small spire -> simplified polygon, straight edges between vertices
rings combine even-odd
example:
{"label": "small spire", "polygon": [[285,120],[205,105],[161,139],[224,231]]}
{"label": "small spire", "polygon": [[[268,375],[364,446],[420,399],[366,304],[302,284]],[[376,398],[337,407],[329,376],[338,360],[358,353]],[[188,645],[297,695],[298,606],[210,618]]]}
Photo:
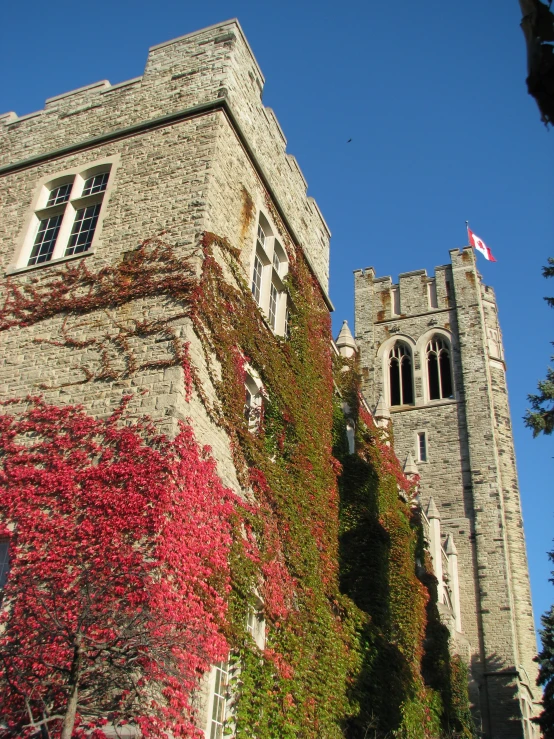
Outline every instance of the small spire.
{"label": "small spire", "polygon": [[390,413],[388,407],[385,402],[382,395],[380,395],[375,409],[374,416],[376,420],[383,419],[390,420]]}
{"label": "small spire", "polygon": [[403,469],[405,475],[418,475],[418,469],[416,464],[412,453],[408,451],[408,453]]}
{"label": "small spire", "polygon": [[349,328],[347,320],[344,320],[342,327],[336,341],[337,348],[342,356],[349,358],[353,356],[357,351],[357,346],[353,336]]}
{"label": "small spire", "polygon": [[434,519],[440,519],[439,512],[432,496],[429,500],[427,511],[426,515],[429,520]]}
{"label": "small spire", "polygon": [[449,533],[446,540],[445,545],[445,551],[447,555],[457,555],[457,551],[452,534]]}

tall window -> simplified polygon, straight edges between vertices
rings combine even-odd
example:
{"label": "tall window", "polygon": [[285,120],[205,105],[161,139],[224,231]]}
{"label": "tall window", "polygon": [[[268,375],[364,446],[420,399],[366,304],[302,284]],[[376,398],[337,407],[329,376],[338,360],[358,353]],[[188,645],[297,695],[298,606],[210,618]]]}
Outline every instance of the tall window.
{"label": "tall window", "polygon": [[39,196],[31,228],[27,236],[24,251],[19,260],[17,267],[32,266],[85,252],[90,249],[95,233],[110,175],[110,165],[105,165],[76,174],[59,177],[43,187]]}
{"label": "tall window", "polygon": [[210,739],[222,739],[224,735],[224,728],[225,722],[229,674],[227,662],[220,662],[214,666],[215,677],[212,706],[212,710],[210,720]]}
{"label": "tall window", "polygon": [[288,324],[287,295],[283,281],[288,270],[288,261],[285,251],[273,234],[272,230],[266,218],[260,212],[256,236],[251,286],[251,290],[255,301],[261,309],[274,333],[278,335],[287,336]]}
{"label": "tall window", "polygon": [[427,443],[426,432],[417,432],[417,460],[421,462],[427,462]]}
{"label": "tall window", "polygon": [[261,601],[260,603],[260,607],[256,608],[250,606],[247,613],[247,620],[246,627],[247,633],[249,633],[260,650],[263,650],[265,646],[265,621],[261,607]]}
{"label": "tall window", "polygon": [[255,255],[253,276],[251,289],[255,300],[258,305],[260,304],[262,283],[262,277],[263,267],[262,262],[259,255],[257,254]]}
{"label": "tall window", "polygon": [[435,337],[428,343],[426,351],[429,389],[429,396],[430,400],[434,400],[453,397],[452,375],[449,346],[445,340],[441,338]]}
{"label": "tall window", "polygon": [[0,540],[0,590],[3,588],[6,582],[9,568],[9,547],[8,540]]}
{"label": "tall window", "polygon": [[413,404],[414,400],[412,365],[412,356],[409,348],[406,344],[398,342],[391,350],[389,356],[389,372],[390,388],[391,406],[406,405]]}

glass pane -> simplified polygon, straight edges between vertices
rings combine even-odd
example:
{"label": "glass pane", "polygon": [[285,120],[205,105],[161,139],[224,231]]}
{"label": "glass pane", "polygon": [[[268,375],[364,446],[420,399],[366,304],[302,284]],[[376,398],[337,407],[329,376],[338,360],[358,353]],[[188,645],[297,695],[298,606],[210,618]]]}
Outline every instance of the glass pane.
{"label": "glass pane", "polygon": [[441,395],[440,393],[439,374],[437,358],[436,353],[432,352],[427,356],[428,366],[429,392],[429,396],[431,400],[440,399]]}
{"label": "glass pane", "polygon": [[441,390],[443,398],[450,398],[453,394],[451,370],[450,360],[447,350],[442,350],[439,359],[440,368]]}
{"label": "glass pane", "polygon": [[270,290],[269,315],[269,322],[272,329],[275,330],[276,326],[276,321],[278,298],[278,291],[275,285],[272,282]]}
{"label": "glass pane", "polygon": [[258,224],[257,235],[258,242],[259,242],[262,247],[264,247],[266,238],[265,232],[260,224]]}
{"label": "glass pane", "polygon": [[9,545],[8,541],[0,541],[0,589],[4,587],[7,578],[9,567]]}
{"label": "glass pane", "polygon": [[255,259],[253,277],[251,289],[255,300],[258,305],[260,304],[261,289],[262,279],[262,264],[260,259],[256,254]]}
{"label": "glass pane", "polygon": [[222,662],[215,666],[215,675],[213,701],[211,717],[210,739],[220,739],[223,735],[223,728],[225,719],[226,699],[227,679],[228,675],[226,662]]}
{"label": "glass pane", "polygon": [[64,203],[68,201],[73,183],[72,182],[60,186],[51,190],[46,204],[47,207],[58,205]]}
{"label": "glass pane", "polygon": [[62,219],[62,215],[58,215],[50,218],[42,219],[39,224],[38,232],[36,237],[28,264],[29,266],[48,261],[51,259],[60,228]]}
{"label": "glass pane", "polygon": [[426,440],[425,433],[418,433],[419,447],[419,460],[425,462],[423,461],[427,461]]}
{"label": "glass pane", "polygon": [[107,186],[109,176],[109,172],[104,172],[89,178],[85,181],[83,192],[83,196],[104,192]]}
{"label": "glass pane", "polygon": [[413,396],[413,387],[411,361],[410,357],[407,355],[402,358],[401,365],[402,396],[402,404],[413,404],[414,399]]}
{"label": "glass pane", "polygon": [[84,208],[77,211],[68,246],[65,255],[68,256],[88,250],[92,242],[100,210],[100,203]]}
{"label": "glass pane", "polygon": [[401,405],[400,382],[400,369],[398,360],[394,357],[390,362],[390,382],[391,404],[393,406]]}

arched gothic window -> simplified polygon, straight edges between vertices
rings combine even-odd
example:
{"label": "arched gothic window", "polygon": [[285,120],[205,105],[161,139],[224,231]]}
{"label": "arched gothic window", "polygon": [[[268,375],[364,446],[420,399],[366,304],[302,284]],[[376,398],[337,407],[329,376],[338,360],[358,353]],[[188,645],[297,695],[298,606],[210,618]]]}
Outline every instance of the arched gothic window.
{"label": "arched gothic window", "polygon": [[391,406],[404,405],[413,404],[414,400],[412,366],[412,356],[409,348],[406,344],[398,343],[391,350],[389,356],[389,370],[390,390]]}
{"label": "arched gothic window", "polygon": [[428,376],[429,396],[430,400],[434,400],[453,397],[453,392],[452,375],[449,344],[443,339],[438,337],[435,337],[428,343],[426,351]]}

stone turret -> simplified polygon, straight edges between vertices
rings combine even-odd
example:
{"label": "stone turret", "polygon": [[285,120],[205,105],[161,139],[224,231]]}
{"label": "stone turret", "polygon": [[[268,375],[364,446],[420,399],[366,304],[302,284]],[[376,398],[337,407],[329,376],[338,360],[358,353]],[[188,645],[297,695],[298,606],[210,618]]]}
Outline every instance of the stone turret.
{"label": "stone turret", "polygon": [[[471,247],[450,251],[450,263],[435,268],[433,276],[421,269],[400,274],[396,284],[390,277],[377,277],[372,267],[355,271],[355,340],[359,350],[363,391],[370,404],[377,404],[390,413],[396,455],[401,459],[415,458],[420,478],[420,496],[424,506],[428,505],[435,572],[442,588],[441,572],[448,572],[449,584],[443,595],[451,594],[457,633],[463,626],[472,675],[470,687],[476,722],[486,739],[528,739],[534,732],[526,716],[536,714],[540,695],[534,683],[538,671],[533,659],[536,649],[529,581],[506,383],[506,370],[494,291],[482,283]],[[441,529],[449,551],[439,556]]]}
{"label": "stone turret", "polygon": [[356,354],[357,350],[357,346],[353,336],[348,325],[347,320],[344,320],[341,330],[336,341],[336,345],[339,352],[343,357],[350,358]]}

